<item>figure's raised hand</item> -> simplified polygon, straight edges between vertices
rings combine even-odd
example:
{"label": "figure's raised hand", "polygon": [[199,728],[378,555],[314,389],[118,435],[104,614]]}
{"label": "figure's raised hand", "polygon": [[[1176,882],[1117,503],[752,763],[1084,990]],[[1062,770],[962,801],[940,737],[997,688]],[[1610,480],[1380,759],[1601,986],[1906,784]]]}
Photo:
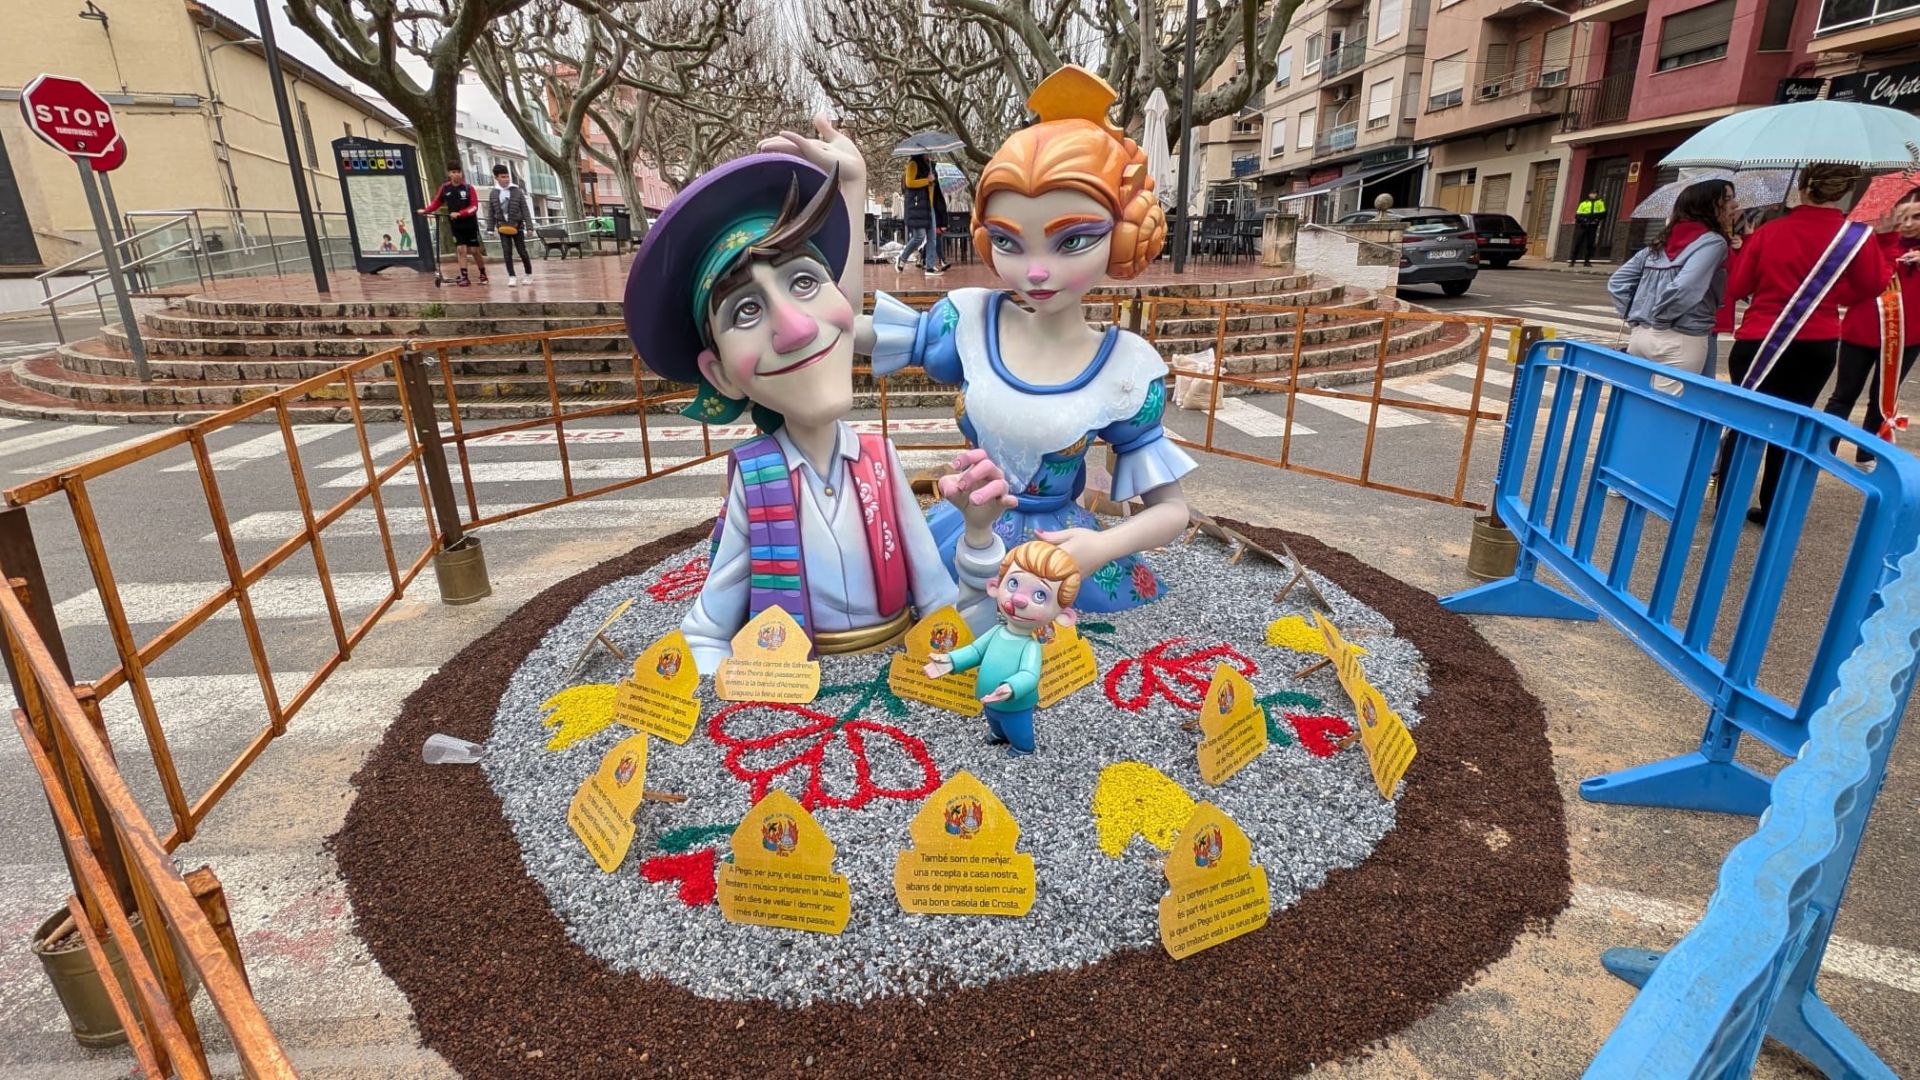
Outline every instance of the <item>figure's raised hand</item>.
{"label": "figure's raised hand", "polygon": [[1014,692],[1009,684],[1002,683],[994,690],[979,699],[984,704],[1001,702],[1009,699],[1014,696]]}
{"label": "figure's raised hand", "polygon": [[960,511],[969,530],[990,529],[1005,509],[1018,505],[1015,497],[1010,493],[1002,470],[989,459],[985,450],[975,448],[963,452],[954,459],[951,473],[938,479],[937,489],[940,495]]}
{"label": "figure's raised hand", "polygon": [[762,152],[788,153],[801,157],[824,170],[831,171],[837,164],[842,185],[857,184],[864,190],[867,171],[864,159],[855,143],[836,127],[828,113],[815,114],[814,121],[818,136],[812,137],[788,130],[762,140],[757,147]]}
{"label": "figure's raised hand", "polygon": [[929,661],[924,668],[924,674],[929,678],[939,678],[952,672],[954,667],[949,653],[942,652],[930,652]]}

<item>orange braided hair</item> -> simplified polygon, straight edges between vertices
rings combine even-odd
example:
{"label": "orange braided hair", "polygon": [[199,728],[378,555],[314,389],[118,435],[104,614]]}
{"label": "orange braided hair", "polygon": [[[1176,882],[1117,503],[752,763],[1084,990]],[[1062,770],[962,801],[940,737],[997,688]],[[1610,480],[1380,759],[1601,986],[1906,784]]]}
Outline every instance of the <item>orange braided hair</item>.
{"label": "orange braided hair", "polygon": [[1116,279],[1130,279],[1146,268],[1159,254],[1166,239],[1166,220],[1147,172],[1145,151],[1105,118],[1118,94],[1098,76],[1070,64],[1051,74],[1031,95],[1027,103],[1041,122],[1010,135],[983,171],[975,193],[976,219],[971,232],[976,249],[990,266],[995,254],[983,219],[987,203],[995,192],[1004,190],[1031,197],[1059,189],[1078,191],[1101,203],[1114,218],[1107,272]]}

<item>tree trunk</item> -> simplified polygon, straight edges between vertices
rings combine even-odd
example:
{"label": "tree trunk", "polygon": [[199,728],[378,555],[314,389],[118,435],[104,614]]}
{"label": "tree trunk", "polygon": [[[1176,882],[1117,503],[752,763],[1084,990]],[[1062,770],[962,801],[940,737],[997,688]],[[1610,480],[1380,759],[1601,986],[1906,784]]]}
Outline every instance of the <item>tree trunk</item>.
{"label": "tree trunk", "polygon": [[578,156],[576,155],[565,160],[565,167],[556,169],[562,190],[563,212],[566,221],[579,221],[587,216],[582,181],[582,171]]}
{"label": "tree trunk", "polygon": [[[431,202],[433,194],[445,180],[447,162],[459,160],[458,147],[451,111],[423,123],[417,118],[414,122],[417,135],[424,190],[427,194],[427,202]],[[435,214],[439,254],[452,253],[453,247],[447,224],[448,219],[444,210]]]}
{"label": "tree trunk", "polygon": [[634,236],[637,238],[645,233],[647,212],[642,200],[641,184],[631,164],[618,170],[621,191],[632,222]]}

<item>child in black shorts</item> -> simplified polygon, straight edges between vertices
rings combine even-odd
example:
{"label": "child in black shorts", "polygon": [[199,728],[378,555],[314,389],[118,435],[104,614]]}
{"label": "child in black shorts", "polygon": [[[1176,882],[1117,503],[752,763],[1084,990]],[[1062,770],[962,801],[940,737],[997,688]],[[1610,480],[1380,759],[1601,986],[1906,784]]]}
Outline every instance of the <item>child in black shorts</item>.
{"label": "child in black shorts", "polygon": [[420,210],[421,214],[432,214],[444,205],[450,215],[450,230],[455,246],[459,274],[456,284],[463,287],[470,285],[465,259],[471,254],[481,285],[489,282],[479,235],[477,190],[465,181],[463,165],[457,159],[448,163],[446,182],[441,185],[432,203]]}

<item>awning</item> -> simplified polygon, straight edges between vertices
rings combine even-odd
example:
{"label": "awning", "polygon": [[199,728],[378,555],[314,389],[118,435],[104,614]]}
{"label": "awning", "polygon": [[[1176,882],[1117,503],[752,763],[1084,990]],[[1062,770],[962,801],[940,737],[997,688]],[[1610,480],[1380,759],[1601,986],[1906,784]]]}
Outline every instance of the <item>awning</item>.
{"label": "awning", "polygon": [[1426,164],[1427,158],[1421,157],[1385,164],[1347,174],[1308,188],[1279,196],[1277,202],[1283,203],[1325,193],[1345,186],[1370,182],[1387,178]]}

